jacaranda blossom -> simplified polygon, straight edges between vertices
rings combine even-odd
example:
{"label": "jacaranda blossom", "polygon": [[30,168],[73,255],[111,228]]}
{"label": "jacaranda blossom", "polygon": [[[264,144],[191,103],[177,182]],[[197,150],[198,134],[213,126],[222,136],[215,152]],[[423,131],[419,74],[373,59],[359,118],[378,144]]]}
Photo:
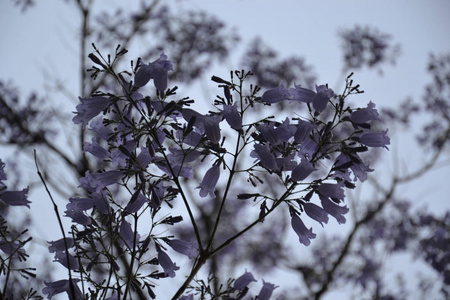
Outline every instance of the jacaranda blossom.
{"label": "jacaranda blossom", "polygon": [[47,298],[51,300],[54,295],[61,293],[66,292],[68,296],[67,300],[68,299],[72,299],[71,294],[73,293],[75,297],[75,300],[82,300],[83,296],[81,291],[77,284],[78,281],[79,283],[79,279],[72,279],[72,285],[73,289],[71,292],[71,286],[69,280],[61,280],[53,282],[48,282],[44,281],[46,287],[43,288],[42,292],[43,294],[47,294]]}
{"label": "jacaranda blossom", "polygon": [[[59,251],[66,251],[74,246],[74,239],[72,238],[61,238],[61,239],[54,241],[47,242],[51,245],[48,248],[50,253],[53,253]],[[67,244],[67,248],[66,250],[66,246]]]}
{"label": "jacaranda blossom", "polygon": [[173,65],[166,55],[163,52],[158,59],[151,63],[147,64],[142,64],[138,71],[136,73],[134,83],[135,87],[141,87],[147,84],[150,79],[154,79],[154,84],[157,89],[160,93],[164,93],[167,87],[168,77],[168,71],[173,71]]}
{"label": "jacaranda blossom", "polygon": [[390,139],[387,135],[387,128],[385,131],[379,132],[372,132],[364,133],[360,138],[360,142],[365,145],[369,147],[383,147],[387,149],[388,149],[386,145],[390,145]]}
{"label": "jacaranda blossom", "polygon": [[28,200],[28,187],[23,189],[21,190],[23,191],[6,191],[0,192],[0,200],[8,205],[13,206],[26,206],[30,209],[29,203],[31,203],[32,202]]}
{"label": "jacaranda blossom", "polygon": [[317,170],[309,160],[303,157],[300,163],[300,164],[295,167],[292,171],[291,176],[291,180],[296,182],[305,180],[311,173]]}
{"label": "jacaranda blossom", "polygon": [[342,182],[337,182],[339,183],[323,183],[319,185],[318,190],[319,194],[324,197],[335,199],[338,201],[343,201],[345,197],[344,186]]}
{"label": "jacaranda blossom", "polygon": [[187,256],[191,259],[196,257],[198,254],[198,246],[196,242],[187,242],[182,240],[176,239],[171,239],[167,241],[167,242],[171,248],[177,252],[178,252]]}
{"label": "jacaranda blossom", "polygon": [[309,246],[310,244],[310,239],[314,239],[317,235],[312,232],[312,228],[308,229],[300,218],[296,213],[292,213],[291,220],[291,225],[294,230],[298,236],[299,238],[300,243],[304,244],[305,246]]}
{"label": "jacaranda blossom", "polygon": [[158,261],[162,268],[163,268],[166,275],[172,278],[176,276],[175,271],[179,270],[181,268],[174,263],[172,261],[169,256],[165,252],[160,249],[158,249]]}
{"label": "jacaranda blossom", "polygon": [[140,235],[136,232],[137,233],[134,233],[131,227],[130,223],[123,219],[120,226],[119,231],[122,241],[129,249],[133,249],[136,245],[138,245],[140,239]]}
{"label": "jacaranda blossom", "polygon": [[369,102],[366,108],[364,108],[357,110],[353,111],[350,116],[350,120],[353,122],[357,124],[363,124],[373,120],[379,120],[379,116],[378,112],[375,108],[375,104],[371,102]]}
{"label": "jacaranda blossom", "polygon": [[84,98],[78,97],[81,103],[76,106],[77,111],[77,115],[72,118],[73,124],[81,124],[86,125],[91,119],[95,117],[108,107],[111,102],[111,100],[105,97],[101,96],[94,96],[90,98]]}
{"label": "jacaranda blossom", "polygon": [[220,169],[219,165],[214,165],[206,172],[201,183],[200,182],[200,186],[196,187],[201,189],[200,190],[199,194],[201,197],[205,197],[209,195],[212,197],[215,197],[215,187],[219,179],[220,175]]}
{"label": "jacaranda blossom", "polygon": [[344,224],[346,223],[346,219],[343,215],[347,213],[348,213],[349,209],[345,206],[342,207],[336,204],[328,198],[319,195],[323,209],[337,220],[339,224]]}
{"label": "jacaranda blossom", "polygon": [[278,165],[275,159],[275,156],[271,153],[270,148],[268,144],[260,145],[262,144],[255,144],[254,147],[254,152],[252,152],[251,157],[255,157],[254,153],[259,158],[261,165],[269,170],[274,171],[278,171]]}
{"label": "jacaranda blossom", "polygon": [[328,223],[328,213],[321,207],[309,202],[305,202],[307,203],[303,203],[303,207],[307,215],[322,225],[323,228],[323,223]]}
{"label": "jacaranda blossom", "polygon": [[280,84],[277,88],[273,88],[268,90],[263,94],[261,100],[267,103],[275,103],[291,99],[292,97],[289,91],[285,88],[283,84]]}
{"label": "jacaranda blossom", "polygon": [[314,109],[318,112],[322,112],[326,107],[330,99],[336,95],[333,90],[328,88],[326,85],[316,85],[316,92],[303,88],[296,84],[295,88],[291,88],[290,91],[292,95],[292,100],[294,100],[306,103],[312,103]]}
{"label": "jacaranda blossom", "polygon": [[234,290],[238,290],[241,291],[245,289],[251,282],[256,282],[256,281],[251,272],[247,272],[246,270],[246,272],[235,280],[233,287]]}
{"label": "jacaranda blossom", "polygon": [[233,130],[234,129],[240,132],[242,129],[242,120],[241,116],[238,111],[237,107],[237,103],[233,104],[235,105],[223,105],[223,110],[222,112],[227,122]]}
{"label": "jacaranda blossom", "polygon": [[268,282],[265,282],[263,279],[263,285],[262,289],[261,289],[257,299],[260,300],[269,300],[271,297],[273,293],[273,292],[278,286]]}

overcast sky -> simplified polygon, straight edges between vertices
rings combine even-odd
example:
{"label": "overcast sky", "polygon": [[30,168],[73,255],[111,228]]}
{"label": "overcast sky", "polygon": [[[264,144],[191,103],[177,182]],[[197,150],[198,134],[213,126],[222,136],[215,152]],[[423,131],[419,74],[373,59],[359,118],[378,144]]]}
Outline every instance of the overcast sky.
{"label": "overcast sky", "polygon": [[[423,93],[423,88],[431,79],[426,73],[426,65],[430,53],[448,53],[450,49],[450,0],[411,0],[381,1],[347,0],[309,1],[233,0],[221,1],[199,0],[170,1],[176,10],[203,9],[215,14],[230,26],[237,28],[244,42],[224,65],[218,66],[212,71],[215,75],[228,74],[230,68],[240,68],[241,55],[248,42],[257,35],[284,56],[299,55],[305,58],[307,63],[313,66],[320,84],[327,83],[334,86],[341,77],[342,65],[342,55],[337,35],[339,30],[351,28],[355,25],[371,25],[392,36],[392,41],[401,45],[401,55],[395,66],[383,66],[383,77],[374,71],[362,71],[355,74],[354,79],[366,90],[362,100],[365,104],[370,100],[381,106],[392,106],[409,96],[419,100]],[[0,60],[0,79],[13,81],[26,94],[33,90],[45,96],[49,78],[58,78],[75,94],[79,89],[77,43],[79,16],[65,1],[38,1],[37,5],[24,13],[12,5],[12,1],[3,0],[0,4],[0,31],[1,35]],[[423,195],[422,203],[428,201],[437,207],[448,207],[449,186],[444,184],[445,170],[433,172],[422,185],[417,185],[413,195]],[[400,156],[420,161],[421,152],[410,151],[413,144],[410,140],[403,145],[403,140],[398,136]],[[101,5],[121,5],[124,1],[97,1]],[[137,44],[134,50],[136,57],[145,45]],[[126,1],[130,5],[139,1]],[[391,170],[388,164],[385,169]]]}

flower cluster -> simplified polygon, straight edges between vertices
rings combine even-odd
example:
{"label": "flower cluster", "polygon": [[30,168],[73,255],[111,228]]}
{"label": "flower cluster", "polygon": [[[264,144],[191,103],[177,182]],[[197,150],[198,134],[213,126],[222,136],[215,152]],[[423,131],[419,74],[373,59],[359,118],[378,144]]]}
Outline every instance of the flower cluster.
{"label": "flower cluster", "polygon": [[[172,250],[194,260],[194,266],[184,285],[175,294],[174,299],[181,297],[190,282],[206,261],[265,218],[281,204],[286,205],[290,214],[292,227],[299,237],[300,243],[308,246],[315,235],[302,221],[303,213],[323,225],[330,215],[343,224],[348,208],[340,204],[344,201],[346,188],[354,188],[357,180],[364,181],[371,170],[359,155],[372,147],[385,147],[390,143],[385,131],[379,132],[371,130],[371,123],[379,119],[374,103],[369,103],[366,108],[355,109],[345,106],[346,97],[360,92],[358,86],[354,87],[349,76],[344,92],[339,96],[326,85],[320,85],[313,91],[298,86],[288,89],[281,85],[258,96],[259,87],[251,87],[249,94],[242,83],[252,74],[241,71],[232,72],[231,82],[215,76],[211,79],[225,92],[214,101],[215,110],[204,114],[189,107],[194,101],[187,98],[174,100],[176,88],[168,88],[168,73],[175,67],[164,53],[151,64],[139,63],[134,70],[134,78],[128,80],[123,76],[130,72],[115,73],[111,64],[91,53],[90,58],[116,79],[121,88],[121,93],[98,93],[86,98],[81,98],[73,122],[84,126],[91,133],[91,142],[84,143],[84,151],[102,166],[98,171],[89,170],[79,181],[84,195],[70,198],[64,214],[74,222],[69,237],[50,243],[49,251],[55,254],[55,260],[69,270],[70,279],[46,283],[45,293],[50,299],[54,294],[66,292],[73,297],[100,292],[105,296],[123,298],[146,289],[149,296],[154,299],[153,280],[175,277],[180,268],[171,258]],[[233,200],[228,195],[238,176],[244,173],[255,188],[261,181],[257,173],[275,177],[285,188],[280,194],[246,193],[244,185],[238,188],[244,191],[236,197],[241,200],[251,198],[262,203],[259,215],[254,221],[222,243],[217,243],[215,237],[225,206]],[[215,224],[207,240],[197,226],[193,208],[196,200],[189,198],[182,178],[193,180],[201,198],[221,199]],[[254,121],[246,117],[254,106],[274,105],[283,101],[305,105],[310,113],[304,118],[293,117],[277,120],[270,118]],[[182,201],[192,225],[194,241],[177,239],[172,235],[157,234],[155,228],[165,226],[164,232],[184,218],[171,215],[172,202],[178,199]],[[243,292],[254,279],[249,271],[236,280],[232,290]],[[257,299],[269,299],[277,286],[265,281]],[[146,86],[152,79],[156,89],[155,97],[143,96]],[[219,194],[217,190],[221,178],[227,178],[227,183]],[[235,141],[234,151],[225,146],[229,140]],[[194,172],[203,173],[201,181],[195,182]],[[84,286],[88,283],[96,287],[96,292]],[[320,205],[313,203],[314,194],[319,198]],[[245,166],[249,160],[247,154],[255,161],[249,166]],[[127,51],[121,50],[115,55],[123,55]],[[81,275],[73,279],[71,273]]]}

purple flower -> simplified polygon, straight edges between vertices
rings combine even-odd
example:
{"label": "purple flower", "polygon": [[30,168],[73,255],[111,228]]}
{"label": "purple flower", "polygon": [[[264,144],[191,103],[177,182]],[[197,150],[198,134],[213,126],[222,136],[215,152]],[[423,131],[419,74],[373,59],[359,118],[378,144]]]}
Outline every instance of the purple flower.
{"label": "purple flower", "polygon": [[172,278],[176,276],[175,272],[177,269],[178,271],[180,267],[176,266],[176,264],[172,262],[172,261],[169,256],[165,252],[160,249],[158,249],[158,261],[162,268],[163,268],[166,275]]}
{"label": "purple flower", "polygon": [[[59,251],[66,251],[74,246],[74,239],[72,238],[63,238],[56,241],[53,241],[47,242],[51,245],[47,248],[49,248],[49,252],[52,253]],[[67,242],[67,246],[68,248],[67,250],[65,246]]]}
{"label": "purple flower", "polygon": [[78,259],[69,253],[68,254],[65,250],[63,251],[56,251],[55,255],[55,259],[54,262],[58,262],[68,269],[75,270],[75,271],[79,270],[79,266]]}
{"label": "purple flower", "polygon": [[268,144],[260,145],[262,144],[255,144],[254,147],[254,151],[259,159],[262,166],[272,171],[278,171],[278,165],[275,159],[275,157],[271,152]]}
{"label": "purple flower", "polygon": [[179,300],[194,300],[194,295],[192,294],[188,294],[190,295],[185,295],[179,298]]}
{"label": "purple flower", "polygon": [[9,241],[0,241],[0,250],[7,254],[11,257],[20,257],[19,252],[20,254],[24,254],[27,252],[22,248],[23,244],[21,243],[20,243]]}
{"label": "purple flower", "polygon": [[299,119],[296,131],[294,135],[294,141],[299,144],[304,142],[310,135],[310,134],[315,127],[317,126],[313,124],[313,123]]}
{"label": "purple flower", "polygon": [[83,298],[82,293],[78,286],[77,285],[78,279],[73,279],[72,282],[73,292],[75,295],[75,299],[72,299],[71,294],[71,287],[69,280],[61,280],[53,282],[48,282],[44,281],[46,287],[43,288],[42,291],[43,294],[48,294],[47,299],[52,299],[53,296],[60,293],[66,292],[70,299],[75,300],[82,300]]}
{"label": "purple flower", "polygon": [[104,126],[103,121],[103,117],[100,117],[89,123],[90,130],[94,131],[94,132],[104,140],[108,140],[113,132],[109,127]]}
{"label": "purple flower", "polygon": [[346,222],[346,218],[342,215],[347,214],[349,210],[346,206],[342,207],[336,204],[329,199],[330,198],[324,197],[319,195],[323,209],[337,220],[339,224],[345,224]]}
{"label": "purple flower", "polygon": [[105,159],[105,158],[109,157],[110,153],[107,150],[100,146],[94,138],[92,138],[92,143],[85,142],[84,147],[84,151],[87,152],[91,153],[94,156],[101,159]]}
{"label": "purple flower", "polygon": [[66,210],[64,215],[72,219],[72,221],[78,224],[86,226],[92,224],[92,222],[93,222],[91,218],[83,213],[83,212],[72,210]]}
{"label": "purple flower", "polygon": [[127,205],[125,209],[126,212],[130,214],[136,212],[149,200],[141,193],[140,192],[136,199],[133,200],[135,201],[130,201]]}
{"label": "purple flower", "polygon": [[98,191],[102,189],[107,186],[114,184],[121,180],[124,175],[123,171],[115,170],[106,171],[101,173],[96,173],[90,174],[89,171],[86,171],[85,177],[80,178],[80,187],[84,188],[89,191],[93,192],[94,191]]}
{"label": "purple flower", "polygon": [[[335,167],[338,168],[343,165],[346,164],[350,163],[350,168],[352,171],[354,175],[354,177],[353,181],[356,181],[358,179],[362,182],[364,182],[367,178],[367,172],[371,172],[375,170],[371,169],[370,169],[368,165],[364,164],[360,157],[355,153],[352,154],[353,158],[353,160],[352,160],[346,155],[342,153],[336,158],[335,165]],[[360,162],[355,162],[358,161]]]}
{"label": "purple flower", "polygon": [[129,249],[133,249],[139,242],[141,236],[137,233],[135,234],[132,229],[130,223],[129,223],[124,219],[123,219],[120,225],[119,232],[122,239],[122,241]]}
{"label": "purple flower", "polygon": [[307,202],[303,204],[303,207],[307,215],[322,225],[323,228],[323,223],[328,223],[328,214],[323,208],[312,203]]}
{"label": "purple flower", "polygon": [[233,130],[234,129],[240,132],[242,129],[242,120],[241,116],[238,111],[237,107],[237,103],[233,104],[235,105],[223,105],[223,110],[222,112],[227,122]]}
{"label": "purple flower", "polygon": [[151,63],[147,64],[143,63],[139,69],[136,73],[134,83],[136,87],[141,87],[147,84],[150,79],[154,79],[154,84],[157,89],[160,93],[164,93],[167,87],[168,75],[168,71],[173,71],[173,65],[166,55],[163,52],[158,59]]}
{"label": "purple flower", "polygon": [[241,291],[245,289],[251,282],[256,282],[256,281],[251,272],[247,272],[247,270],[245,273],[235,280],[233,287],[234,290],[238,290]]}
{"label": "purple flower", "polygon": [[202,181],[198,187],[196,188],[200,188],[200,190],[199,194],[201,197],[205,197],[209,194],[211,197],[215,197],[215,187],[219,179],[220,175],[220,169],[219,165],[214,165],[206,172]]}
{"label": "purple flower", "polygon": [[81,103],[76,106],[77,111],[77,115],[72,118],[73,124],[81,124],[86,125],[91,119],[95,117],[101,112],[107,108],[111,102],[111,100],[105,97],[99,96],[94,96],[90,98],[84,98],[78,97]]}
{"label": "purple flower", "polygon": [[331,98],[335,96],[333,90],[326,87],[326,85],[322,85],[316,86],[316,92],[301,87],[296,85],[295,88],[291,88],[291,92],[293,96],[292,99],[298,101],[306,103],[313,103],[313,106],[316,111],[319,112],[323,111],[326,107],[327,104]]}
{"label": "purple flower", "polygon": [[292,94],[292,100],[298,101],[306,103],[312,103],[316,94],[314,91],[307,89],[303,88],[299,85],[295,85],[295,87],[290,89],[290,93]]}
{"label": "purple flower", "polygon": [[316,111],[321,112],[326,108],[326,106],[331,98],[335,96],[334,91],[331,89],[327,88],[327,86],[323,85],[317,86],[316,84],[316,89],[317,93],[314,98],[313,102],[313,106]]}
{"label": "purple flower", "polygon": [[204,130],[207,137],[212,143],[217,144],[220,142],[221,135],[220,132],[220,128],[219,124],[221,121],[221,117],[216,115],[207,115],[203,117],[202,121],[204,125]]}
{"label": "purple flower", "polygon": [[345,197],[345,193],[343,187],[343,183],[339,182],[335,184],[329,183],[321,183],[318,188],[318,191],[321,196],[337,200],[337,202],[341,200],[342,201],[343,201]]}
{"label": "purple flower", "polygon": [[387,128],[385,131],[379,132],[374,132],[364,133],[360,138],[360,142],[365,145],[369,147],[383,147],[387,149],[389,149],[385,146],[390,144],[390,139],[387,135]]}
{"label": "purple flower", "polygon": [[291,225],[294,230],[298,236],[299,238],[300,243],[304,244],[305,246],[309,246],[310,244],[310,239],[314,239],[317,235],[312,232],[312,228],[308,229],[300,218],[296,213],[292,213],[291,220]]}
{"label": "purple flower", "polygon": [[182,240],[176,239],[172,239],[167,241],[167,242],[171,248],[177,252],[178,252],[187,256],[191,259],[196,257],[198,254],[198,246],[196,242],[187,242]]}
{"label": "purple flower", "polygon": [[262,96],[262,101],[268,103],[275,103],[291,99],[291,95],[289,91],[285,88],[283,84],[280,84],[277,88],[273,88],[266,91]]}
{"label": "purple flower", "polygon": [[257,128],[261,133],[265,140],[271,144],[272,145],[277,145],[281,142],[280,138],[276,133],[274,128],[274,124],[272,122],[268,124],[261,124],[257,126]]}
{"label": "purple flower", "polygon": [[26,206],[30,208],[29,204],[32,201],[28,201],[28,191],[29,191],[28,187],[26,188],[25,188],[21,191],[6,191],[0,192],[0,200],[5,203],[11,206]]}
{"label": "purple flower", "polygon": [[317,170],[309,160],[305,158],[302,158],[300,164],[295,167],[292,171],[291,176],[291,180],[296,182],[305,180],[311,173]]}
{"label": "purple flower", "polygon": [[373,120],[379,120],[379,115],[376,109],[375,108],[375,104],[371,102],[369,102],[366,108],[359,109],[351,113],[350,118],[351,121],[357,124],[363,124]]}
{"label": "purple flower", "polygon": [[294,135],[297,129],[296,125],[291,125],[290,122],[289,118],[286,118],[282,123],[275,128],[275,132],[279,137],[282,141],[286,141],[286,142],[291,139]]}
{"label": "purple flower", "polygon": [[94,200],[90,198],[73,197],[69,199],[70,204],[69,202],[66,206],[67,210],[84,211],[91,209],[94,205]]}
{"label": "purple flower", "polygon": [[263,286],[258,296],[258,300],[269,300],[271,297],[274,290],[275,289],[278,287],[271,283],[267,282],[266,283],[263,279]]}

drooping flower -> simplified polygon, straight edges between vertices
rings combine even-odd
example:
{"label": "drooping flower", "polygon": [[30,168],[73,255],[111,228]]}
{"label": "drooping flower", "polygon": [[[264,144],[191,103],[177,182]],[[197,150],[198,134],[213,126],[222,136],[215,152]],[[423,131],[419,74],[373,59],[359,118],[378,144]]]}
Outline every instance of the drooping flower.
{"label": "drooping flower", "polygon": [[255,278],[254,277],[251,272],[247,272],[246,270],[246,272],[235,280],[233,287],[234,290],[238,290],[241,291],[245,289],[251,282],[256,282]]}
{"label": "drooping flower", "polygon": [[[74,246],[74,239],[72,238],[61,238],[61,239],[54,241],[47,242],[51,245],[47,248],[49,248],[49,252],[52,253],[59,251],[66,251]],[[67,250],[66,247],[66,243],[67,245]]]}
{"label": "drooping flower", "polygon": [[126,212],[130,214],[133,213],[137,212],[148,200],[142,193],[139,193],[134,201],[130,201],[127,205],[125,209]]}
{"label": "drooping flower", "polygon": [[75,271],[79,270],[79,266],[78,259],[69,253],[68,254],[65,250],[63,251],[56,251],[55,254],[55,258],[54,262],[58,262],[68,269],[70,268],[70,269]]}
{"label": "drooping flower", "polygon": [[278,165],[276,162],[275,157],[271,152],[268,144],[260,145],[262,144],[255,144],[254,147],[254,151],[250,156],[255,157],[254,152],[258,158],[259,158],[261,165],[269,170],[274,171],[278,171]]}
{"label": "drooping flower", "polygon": [[343,201],[345,197],[345,193],[343,188],[344,186],[345,185],[341,182],[337,182],[339,183],[321,183],[318,188],[318,191],[321,196],[329,198],[336,200],[336,202],[341,201]]}
{"label": "drooping flower", "polygon": [[204,125],[204,129],[206,136],[208,140],[215,144],[219,143],[221,138],[220,129],[219,123],[221,122],[221,117],[216,115],[207,115],[203,117],[202,121]]}
{"label": "drooping flower", "polygon": [[278,286],[268,282],[265,282],[263,279],[263,286],[258,296],[258,300],[269,300],[271,297],[273,293],[273,292]]}
{"label": "drooping flower", "polygon": [[137,232],[133,232],[132,227],[131,229],[131,224],[124,219],[123,219],[120,225],[119,232],[122,239],[123,244],[125,244],[129,249],[133,249],[139,242],[140,238],[140,236]]}
{"label": "drooping flower", "polygon": [[323,228],[323,223],[328,223],[328,213],[321,207],[309,202],[305,202],[307,203],[303,203],[303,207],[307,215],[322,225]]}
{"label": "drooping flower", "polygon": [[107,108],[111,102],[111,100],[105,97],[101,96],[94,96],[90,98],[83,98],[79,97],[81,104],[76,105],[77,115],[72,118],[73,124],[81,124],[86,125],[91,119],[95,117],[101,112]]}
{"label": "drooping flower", "polygon": [[336,204],[327,197],[322,197],[324,196],[319,195],[323,209],[337,220],[339,224],[345,224],[346,222],[346,218],[342,215],[347,214],[349,210],[346,205],[342,207]]}
{"label": "drooping flower", "polygon": [[317,170],[309,160],[305,158],[302,158],[300,164],[295,167],[292,171],[291,176],[291,180],[297,182],[305,180],[311,173]]}
{"label": "drooping flower", "polygon": [[212,196],[210,197],[215,197],[215,187],[219,179],[220,175],[220,169],[219,165],[213,165],[205,174],[202,181],[198,187],[196,188],[200,188],[199,196],[204,197],[208,195]]}
{"label": "drooping flower", "polygon": [[167,242],[171,248],[177,252],[178,252],[187,256],[191,259],[196,257],[198,254],[198,246],[196,242],[187,242],[182,240],[176,239],[171,239],[167,241]]}
{"label": "drooping flower", "polygon": [[388,149],[386,145],[390,145],[390,139],[387,135],[387,128],[385,131],[379,132],[370,132],[362,134],[360,138],[360,142],[365,145],[369,147],[383,147],[387,149]]}
{"label": "drooping flower", "polygon": [[316,84],[316,89],[317,93],[314,98],[313,102],[313,106],[316,111],[318,112],[322,112],[326,107],[330,99],[335,96],[334,92],[331,88],[330,90],[326,85],[321,85],[317,86]]}
{"label": "drooping flower", "polygon": [[238,111],[237,107],[237,103],[233,104],[235,105],[223,105],[223,110],[222,112],[227,122],[233,130],[234,129],[240,132],[242,129],[242,120],[241,116]]}
{"label": "drooping flower", "polygon": [[93,192],[94,191],[99,191],[105,187],[116,183],[124,176],[124,172],[117,170],[111,170],[100,173],[89,173],[89,171],[86,171],[85,176],[79,179],[80,183],[80,187],[84,188],[89,191]]}
{"label": "drooping flower", "polygon": [[358,179],[362,182],[364,182],[367,178],[367,172],[371,172],[375,170],[370,168],[369,167],[369,166],[365,164],[364,163],[361,158],[356,154],[358,153],[353,153],[352,156],[353,159],[350,159],[346,154],[342,153],[336,158],[335,163],[335,168],[339,168],[344,165],[350,165],[350,169],[352,170],[354,177],[353,181],[356,181]]}
{"label": "drooping flower", "polygon": [[276,134],[274,126],[274,125],[272,122],[268,124],[264,123],[257,126],[257,128],[261,133],[265,140],[271,144],[272,145],[277,145],[281,142],[280,137]]}
{"label": "drooping flower", "polygon": [[99,145],[95,138],[92,138],[92,143],[86,142],[84,144],[84,151],[89,153],[98,158],[103,159],[109,157],[110,153],[105,149]]}
{"label": "drooping flower", "polygon": [[313,124],[313,123],[299,119],[298,122],[297,129],[294,135],[294,141],[297,143],[301,143],[305,141],[307,137],[309,137],[312,130],[317,126]]}
{"label": "drooping flower", "polygon": [[134,83],[135,87],[141,87],[147,84],[151,78],[154,80],[154,84],[157,89],[160,93],[164,93],[167,87],[168,77],[168,71],[173,71],[173,65],[166,55],[163,52],[158,59],[151,63],[147,64],[143,63],[139,69],[136,73]]}
{"label": "drooping flower", "polygon": [[25,249],[21,248],[23,247],[23,244],[21,243],[9,241],[0,241],[0,250],[7,254],[8,256],[13,257],[20,257],[21,255],[26,253]]}
{"label": "drooping flower", "polygon": [[371,102],[369,102],[366,108],[359,109],[355,111],[353,111],[350,115],[350,120],[354,123],[359,124],[363,124],[373,120],[379,120],[379,116],[378,112],[375,108],[375,104]]}
{"label": "drooping flower", "polygon": [[270,103],[275,103],[291,99],[292,97],[289,90],[284,87],[284,84],[281,83],[278,87],[270,89],[263,93],[262,98],[261,98],[263,102]]}
{"label": "drooping flower", "polygon": [[158,247],[158,261],[162,268],[163,268],[166,275],[172,278],[176,276],[175,272],[177,269],[178,271],[180,267],[178,267],[175,263],[174,264],[168,255]]}
{"label": "drooping flower", "polygon": [[[71,285],[69,281],[70,280],[60,280],[58,281],[52,282],[48,282],[44,281],[46,287],[43,288],[42,291],[43,294],[47,294],[47,299],[52,299],[53,296],[60,293],[66,292],[69,297],[69,299],[72,299],[71,292]],[[79,300],[83,299],[82,293],[78,286],[77,287],[77,282],[79,282],[79,279],[72,279],[73,295],[74,293],[75,299],[75,300]]]}
{"label": "drooping flower", "polygon": [[316,85],[316,92],[303,88],[297,85],[293,88],[291,88],[291,92],[293,96],[292,99],[298,101],[306,103],[312,103],[314,108],[317,112],[321,112],[325,109],[328,102],[331,98],[335,96],[334,91],[330,89],[325,85]]}
{"label": "drooping flower", "polygon": [[93,131],[104,140],[107,141],[110,137],[112,133],[113,135],[113,130],[103,124],[103,117],[100,117],[90,122],[89,126],[91,131],[92,130]]}
{"label": "drooping flower", "polygon": [[310,244],[310,239],[314,239],[317,235],[312,232],[312,228],[308,229],[300,218],[296,213],[292,213],[291,220],[291,225],[294,230],[298,236],[299,238],[300,243],[304,244],[305,246],[309,246]]}
{"label": "drooping flower", "polygon": [[11,206],[26,206],[30,209],[29,203],[31,203],[32,202],[28,200],[28,191],[29,191],[28,187],[23,189],[21,190],[23,191],[6,191],[0,192],[0,200],[5,203]]}

